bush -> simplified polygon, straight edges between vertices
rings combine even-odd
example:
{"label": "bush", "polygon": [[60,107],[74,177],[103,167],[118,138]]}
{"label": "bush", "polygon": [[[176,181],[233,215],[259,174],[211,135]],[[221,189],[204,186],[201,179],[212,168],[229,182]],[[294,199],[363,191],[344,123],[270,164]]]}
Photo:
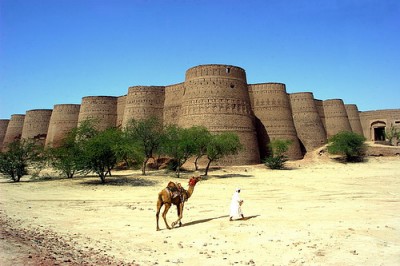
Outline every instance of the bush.
{"label": "bush", "polygon": [[328,141],[328,145],[327,149],[330,154],[340,155],[344,157],[345,161],[350,162],[356,162],[363,161],[365,154],[366,147],[365,144],[365,137],[356,133],[351,132],[347,131],[343,131],[331,137]]}
{"label": "bush", "polygon": [[277,139],[276,140],[272,140],[268,145],[269,150],[270,150],[272,155],[266,158],[264,162],[265,162],[266,167],[267,166],[271,169],[282,169],[284,168],[284,164],[287,160],[288,162],[288,157],[284,153],[288,151],[289,147],[292,143],[293,142],[289,140],[285,140]]}

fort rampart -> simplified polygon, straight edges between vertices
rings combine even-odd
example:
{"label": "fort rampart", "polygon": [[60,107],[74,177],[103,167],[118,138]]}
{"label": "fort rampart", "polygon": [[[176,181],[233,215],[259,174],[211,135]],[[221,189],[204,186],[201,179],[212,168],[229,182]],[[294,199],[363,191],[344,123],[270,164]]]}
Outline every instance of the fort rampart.
{"label": "fort rampart", "polygon": [[200,125],[209,129],[212,133],[231,132],[237,133],[244,148],[238,155],[225,158],[218,164],[225,165],[238,165],[260,163],[269,153],[266,145],[273,139],[287,139],[293,141],[287,154],[291,160],[303,158],[304,154],[326,143],[329,137],[343,130],[361,133],[369,140],[381,140],[384,136],[384,132],[391,127],[400,127],[400,109],[359,112],[355,104],[346,104],[340,99],[315,100],[311,92],[287,93],[285,84],[271,82],[256,84],[248,84],[245,69],[236,66],[219,64],[197,65],[187,70],[184,82],[165,86],[133,86],[128,88],[128,92],[118,97],[112,96],[87,96],[82,98],[81,104],[65,104],[55,105],[53,110],[32,110],[23,115],[13,114],[10,119],[0,120],[0,142],[4,147],[16,139],[25,138],[41,138],[47,146],[58,145],[68,131],[88,119],[94,120],[99,130],[114,127],[124,128],[130,120],[156,117],[166,125],[173,124],[185,127]]}

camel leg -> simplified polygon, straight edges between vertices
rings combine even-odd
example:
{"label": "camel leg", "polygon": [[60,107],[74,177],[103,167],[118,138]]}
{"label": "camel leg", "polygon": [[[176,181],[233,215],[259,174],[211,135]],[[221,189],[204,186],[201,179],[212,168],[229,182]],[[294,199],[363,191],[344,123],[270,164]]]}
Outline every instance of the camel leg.
{"label": "camel leg", "polygon": [[158,202],[157,200],[157,204],[156,219],[156,224],[157,226],[156,230],[158,231],[160,230],[159,225],[159,215],[162,205],[163,207],[163,202],[159,200]]}
{"label": "camel leg", "polygon": [[172,229],[171,228],[168,224],[166,218],[167,213],[169,209],[171,206],[171,204],[169,203],[165,203],[165,206],[164,211],[162,215],[163,218],[166,226],[168,229]]}
{"label": "camel leg", "polygon": [[178,206],[177,207],[178,215],[178,219],[174,222],[172,223],[172,227],[173,227],[177,224],[179,223],[180,227],[182,225],[181,220],[183,217],[183,210],[184,204],[182,203]]}

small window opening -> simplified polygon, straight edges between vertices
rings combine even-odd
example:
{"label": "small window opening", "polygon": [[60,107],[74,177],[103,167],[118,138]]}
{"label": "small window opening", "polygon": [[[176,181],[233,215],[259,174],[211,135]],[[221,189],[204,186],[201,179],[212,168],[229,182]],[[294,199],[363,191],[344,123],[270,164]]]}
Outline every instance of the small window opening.
{"label": "small window opening", "polygon": [[227,67],[226,69],[226,73],[229,74],[231,69],[229,68],[231,67]]}
{"label": "small window opening", "polygon": [[230,84],[230,88],[234,89],[233,88],[236,86],[234,84]]}

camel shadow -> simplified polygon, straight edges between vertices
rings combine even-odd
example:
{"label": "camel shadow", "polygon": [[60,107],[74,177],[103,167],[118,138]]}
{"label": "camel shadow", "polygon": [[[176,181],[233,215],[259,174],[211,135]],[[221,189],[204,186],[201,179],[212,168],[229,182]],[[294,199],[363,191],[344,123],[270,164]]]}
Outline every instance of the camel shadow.
{"label": "camel shadow", "polygon": [[193,221],[186,223],[182,224],[181,228],[182,227],[189,226],[198,224],[207,222],[218,219],[230,217],[227,215],[222,216],[216,217],[204,219]]}

